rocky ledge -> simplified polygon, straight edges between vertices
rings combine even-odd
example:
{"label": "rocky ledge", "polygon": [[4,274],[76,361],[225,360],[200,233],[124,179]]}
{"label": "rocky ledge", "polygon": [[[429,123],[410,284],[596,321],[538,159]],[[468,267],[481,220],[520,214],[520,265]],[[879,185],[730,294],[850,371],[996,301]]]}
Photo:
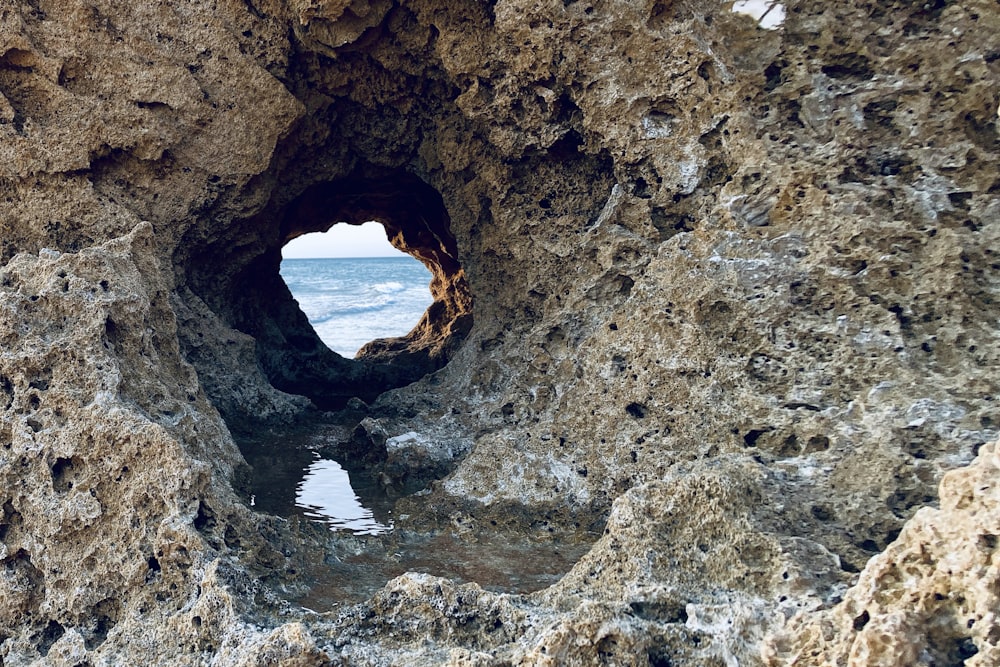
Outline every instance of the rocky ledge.
{"label": "rocky ledge", "polygon": [[[457,0],[24,0],[0,7],[0,665],[224,664],[229,665],[995,665],[1000,663],[1000,509],[997,370],[1000,365],[1000,133],[1000,7],[992,0],[723,2],[712,0]],[[396,534],[490,546],[498,539],[580,551],[561,578],[533,592],[493,589],[478,577],[404,573],[363,597],[306,605],[317,572],[366,541],[251,507],[246,481],[261,473],[247,442],[277,462],[302,454],[290,432],[326,428],[338,453],[395,486]],[[357,359],[343,359],[321,344],[278,272],[282,245],[301,234],[375,219],[395,244],[432,269],[434,303],[409,336],[369,343]]]}

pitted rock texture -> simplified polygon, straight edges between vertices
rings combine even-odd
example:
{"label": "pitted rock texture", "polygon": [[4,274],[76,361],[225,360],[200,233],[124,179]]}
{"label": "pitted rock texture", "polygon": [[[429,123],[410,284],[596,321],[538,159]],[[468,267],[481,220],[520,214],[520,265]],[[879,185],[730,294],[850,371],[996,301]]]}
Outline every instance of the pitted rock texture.
{"label": "pitted rock texture", "polygon": [[1000,631],[997,626],[999,568],[995,554],[1000,521],[998,506],[1000,459],[995,442],[982,448],[976,462],[967,468],[949,472],[941,481],[940,508],[922,508],[904,528],[898,539],[869,563],[843,601],[831,610],[796,618],[766,646],[765,655],[771,664],[823,665],[828,664],[902,665],[937,664],[993,665],[1000,661]]}
{"label": "pitted rock texture", "polygon": [[[1000,7],[989,0],[785,2],[781,24],[767,29],[726,2],[343,0],[30,0],[0,4],[0,654],[3,664],[519,664],[524,665],[993,664],[1000,630],[993,613],[998,501],[991,487],[998,422],[1000,162]],[[503,594],[418,573],[397,578],[364,604],[308,611],[286,600],[310,583],[297,574],[329,553],[314,528],[252,512],[243,493],[246,465],[230,434],[282,429],[305,418],[369,425],[395,444],[385,470],[404,478],[407,460],[444,478],[397,503],[400,531],[511,532],[538,541],[602,526],[592,550],[556,585],[530,595]],[[408,337],[370,343],[354,361],[324,348],[277,274],[281,246],[300,234],[373,219],[432,271],[435,303]]]}

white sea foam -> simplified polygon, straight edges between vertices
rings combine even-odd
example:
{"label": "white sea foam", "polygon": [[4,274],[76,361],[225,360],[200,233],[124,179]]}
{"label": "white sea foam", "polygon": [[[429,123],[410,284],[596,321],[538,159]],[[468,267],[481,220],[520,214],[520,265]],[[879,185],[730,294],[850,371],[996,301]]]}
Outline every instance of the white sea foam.
{"label": "white sea foam", "polygon": [[393,293],[400,292],[406,289],[402,282],[395,281],[390,281],[388,282],[380,283],[373,286],[372,289],[381,293]]}
{"label": "white sea foam", "polygon": [[432,300],[429,291],[430,274],[420,262],[410,257],[393,258],[284,260],[280,271],[290,290],[321,339],[333,350],[346,357],[353,357],[364,344],[375,339],[406,335],[417,323]]}

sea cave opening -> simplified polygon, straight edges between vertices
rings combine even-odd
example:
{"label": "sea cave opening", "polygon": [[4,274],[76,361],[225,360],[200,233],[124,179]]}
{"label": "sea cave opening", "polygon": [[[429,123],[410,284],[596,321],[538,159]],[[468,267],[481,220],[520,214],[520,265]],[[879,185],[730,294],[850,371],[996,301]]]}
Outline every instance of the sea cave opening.
{"label": "sea cave opening", "polygon": [[435,299],[428,288],[434,275],[419,260],[398,250],[388,241],[384,227],[378,222],[370,221],[360,225],[336,224],[328,231],[305,234],[287,243],[282,250],[281,276],[318,336],[332,350],[345,358],[354,359],[370,341],[404,337],[414,329]]}
{"label": "sea cave opening", "polygon": [[[396,420],[398,410],[369,400],[444,366],[451,359],[472,327],[472,299],[441,195],[415,177],[398,173],[382,178],[354,178],[314,185],[268,218],[279,226],[278,242],[248,263],[230,293],[240,328],[254,336],[260,367],[275,387],[305,395],[326,411],[322,420],[294,429],[243,434],[237,440],[251,470],[248,487],[241,491],[255,511],[297,519],[296,526],[319,543],[322,557],[302,557],[288,599],[317,611],[369,597],[387,581],[409,570],[471,581],[497,591],[530,592],[554,583],[588,549],[589,542],[538,545],[525,537],[490,531],[474,540],[428,528],[438,520],[430,516],[424,524],[418,515],[435,510],[424,504],[434,482],[450,472],[470,445],[419,433]],[[381,226],[391,246],[418,260],[429,279],[430,303],[410,332],[371,340],[351,359],[350,348],[323,345],[323,323],[309,322],[308,309],[282,264],[282,252],[308,234],[360,227],[370,220]],[[367,285],[386,282],[381,276]]]}
{"label": "sea cave opening", "polygon": [[[352,175],[313,184],[291,199],[274,199],[259,212],[240,221],[211,240],[194,239],[180,260],[187,285],[225,324],[252,339],[251,354],[268,384],[284,393],[307,397],[320,411],[341,410],[353,397],[369,403],[388,390],[408,385],[443,367],[454,355],[472,327],[472,297],[459,256],[459,249],[444,202],[438,191],[419,178],[402,170],[360,169]],[[369,340],[355,355],[337,353],[325,344],[281,275],[282,251],[289,243],[308,234],[326,232],[335,227],[358,226],[371,221],[380,224],[391,247],[416,260],[429,272],[430,304],[406,334]],[[252,430],[259,419],[223,378],[212,398],[234,430]],[[195,333],[189,356],[196,361],[205,345]],[[231,352],[213,351],[212,363]],[[376,277],[366,288],[376,287],[381,280]]]}

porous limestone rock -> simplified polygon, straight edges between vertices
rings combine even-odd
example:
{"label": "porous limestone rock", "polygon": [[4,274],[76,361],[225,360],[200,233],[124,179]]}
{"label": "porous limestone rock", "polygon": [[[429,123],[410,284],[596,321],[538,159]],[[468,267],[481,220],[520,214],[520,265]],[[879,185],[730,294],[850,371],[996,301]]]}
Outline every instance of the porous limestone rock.
{"label": "porous limestone rock", "polygon": [[1000,531],[1000,455],[995,442],[983,447],[972,466],[947,473],[941,483],[939,508],[924,507],[904,527],[898,539],[883,552],[872,558],[845,599],[831,610],[796,617],[766,645],[764,654],[770,664],[822,665],[835,664],[900,666],[909,665],[956,664],[983,666],[1000,663],[1000,631],[997,626],[1000,567],[996,556],[997,536]]}
{"label": "porous limestone rock", "polygon": [[[784,1],[762,22],[717,0],[152,0],[28,0],[0,5],[0,663],[23,664],[541,665],[996,664],[996,488],[1000,312],[1000,132],[1000,7],[990,0]],[[497,532],[545,545],[595,536],[592,548],[556,585],[530,594],[497,592],[423,573],[396,577],[365,602],[310,610],[293,602],[344,541],[320,528],[252,511],[244,489],[248,467],[232,437],[275,430],[272,459],[281,459],[285,433],[307,419],[379,435],[393,480],[412,472],[426,488],[397,502],[397,531],[452,532],[466,540]],[[369,343],[356,360],[343,359],[322,345],[278,274],[281,246],[298,235],[373,219],[383,223],[392,242],[431,268],[435,303],[408,336]]]}

